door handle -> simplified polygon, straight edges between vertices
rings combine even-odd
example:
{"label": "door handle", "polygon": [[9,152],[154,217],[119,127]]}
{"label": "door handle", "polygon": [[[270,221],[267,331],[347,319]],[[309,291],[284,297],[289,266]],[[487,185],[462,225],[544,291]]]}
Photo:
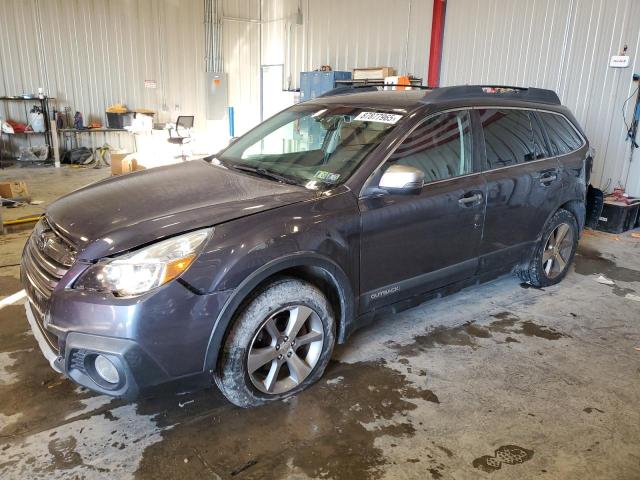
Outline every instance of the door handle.
{"label": "door handle", "polygon": [[554,181],[557,180],[557,175],[554,173],[544,173],[540,175],[539,180],[542,185],[547,186]]}
{"label": "door handle", "polygon": [[465,196],[459,199],[458,201],[459,205],[463,206],[464,207],[469,206],[473,204],[478,203],[483,200],[482,199],[483,197],[481,193],[477,193],[470,196]]}

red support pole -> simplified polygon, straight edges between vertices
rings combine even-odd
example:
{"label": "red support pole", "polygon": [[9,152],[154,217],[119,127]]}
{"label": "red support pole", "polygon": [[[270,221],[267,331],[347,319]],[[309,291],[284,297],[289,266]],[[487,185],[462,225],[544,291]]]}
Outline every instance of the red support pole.
{"label": "red support pole", "polygon": [[433,0],[433,9],[431,37],[429,56],[428,78],[427,85],[432,88],[438,87],[440,82],[440,73],[443,43],[446,7],[446,0]]}

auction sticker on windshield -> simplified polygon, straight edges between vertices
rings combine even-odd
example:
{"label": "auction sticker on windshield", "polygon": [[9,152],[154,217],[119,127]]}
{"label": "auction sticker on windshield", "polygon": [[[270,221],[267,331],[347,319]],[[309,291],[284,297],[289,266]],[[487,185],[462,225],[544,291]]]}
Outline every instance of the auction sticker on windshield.
{"label": "auction sticker on windshield", "polygon": [[393,124],[397,123],[403,115],[394,114],[379,112],[362,112],[354,119],[357,121],[366,121],[382,123]]}
{"label": "auction sticker on windshield", "polygon": [[340,178],[340,174],[333,173],[324,171],[317,171],[314,176],[314,177],[329,183],[334,183]]}

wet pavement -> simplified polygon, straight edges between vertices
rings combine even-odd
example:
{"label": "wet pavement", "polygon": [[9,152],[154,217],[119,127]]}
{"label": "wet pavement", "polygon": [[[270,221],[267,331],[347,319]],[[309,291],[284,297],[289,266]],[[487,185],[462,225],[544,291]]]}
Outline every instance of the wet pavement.
{"label": "wet pavement", "polygon": [[[587,232],[570,275],[560,285],[543,289],[523,288],[517,279],[509,276],[380,320],[354,335],[346,345],[338,347],[323,380],[293,399],[246,411],[229,405],[215,388],[193,390],[186,385],[176,385],[134,404],[97,395],[74,385],[50,369],[28,328],[22,305],[11,305],[0,309],[0,479],[42,478],[129,478],[268,479],[272,478],[375,479],[579,478],[640,479],[640,354],[633,349],[640,344],[640,239]],[[0,268],[0,297],[19,291],[16,267]],[[0,259],[8,260],[25,240],[19,233],[0,246]],[[596,281],[600,274],[614,282],[611,286]]]}

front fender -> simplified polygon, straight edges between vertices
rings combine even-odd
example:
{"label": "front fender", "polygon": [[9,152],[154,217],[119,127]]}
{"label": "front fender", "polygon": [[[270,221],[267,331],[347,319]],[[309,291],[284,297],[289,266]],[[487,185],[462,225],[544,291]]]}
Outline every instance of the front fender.
{"label": "front fender", "polygon": [[347,188],[339,193],[249,216],[216,226],[214,234],[197,259],[181,279],[199,294],[220,291],[230,292],[231,296],[220,313],[210,312],[217,316],[215,325],[211,334],[205,368],[215,365],[219,348],[234,313],[249,293],[265,279],[286,269],[294,267],[319,267],[329,276],[342,303],[338,340],[343,341],[350,328],[355,313],[353,304],[359,276],[359,212],[355,198]]}
{"label": "front fender", "polygon": [[207,371],[215,369],[218,357],[226,334],[236,312],[248,295],[267,279],[281,272],[294,267],[317,267],[323,269],[329,276],[333,285],[339,293],[339,299],[341,306],[341,314],[338,320],[339,333],[338,340],[341,344],[353,328],[355,315],[355,304],[353,290],[349,280],[342,268],[330,259],[313,252],[300,252],[273,260],[259,268],[244,280],[233,292],[224,305],[219,314],[212,330],[207,349],[203,370]]}

